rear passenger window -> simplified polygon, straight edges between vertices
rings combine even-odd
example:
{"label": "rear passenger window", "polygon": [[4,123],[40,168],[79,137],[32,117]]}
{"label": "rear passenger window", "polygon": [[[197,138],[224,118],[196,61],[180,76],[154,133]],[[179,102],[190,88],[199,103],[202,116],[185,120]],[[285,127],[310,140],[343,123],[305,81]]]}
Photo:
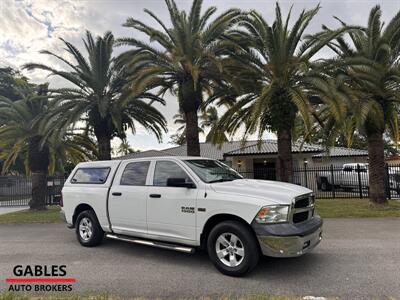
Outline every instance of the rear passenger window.
{"label": "rear passenger window", "polygon": [[106,181],[110,171],[110,168],[79,168],[75,173],[72,179],[71,180],[72,183],[80,183],[99,184],[104,184]]}
{"label": "rear passenger window", "polygon": [[133,162],[128,164],[125,169],[122,175],[120,184],[122,185],[143,186],[146,184],[146,178],[150,163],[149,161],[143,161],[139,162]]}

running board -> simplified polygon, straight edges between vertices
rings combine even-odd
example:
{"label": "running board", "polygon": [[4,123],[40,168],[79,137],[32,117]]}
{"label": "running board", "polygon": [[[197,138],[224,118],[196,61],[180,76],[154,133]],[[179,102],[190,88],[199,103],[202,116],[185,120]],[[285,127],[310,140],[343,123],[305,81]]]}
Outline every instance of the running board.
{"label": "running board", "polygon": [[106,234],[106,237],[109,238],[122,241],[138,244],[150,246],[164,249],[182,252],[191,254],[195,252],[195,249],[191,247],[187,247],[174,244],[165,243],[147,240],[144,240],[131,237],[123,236],[112,234]]}

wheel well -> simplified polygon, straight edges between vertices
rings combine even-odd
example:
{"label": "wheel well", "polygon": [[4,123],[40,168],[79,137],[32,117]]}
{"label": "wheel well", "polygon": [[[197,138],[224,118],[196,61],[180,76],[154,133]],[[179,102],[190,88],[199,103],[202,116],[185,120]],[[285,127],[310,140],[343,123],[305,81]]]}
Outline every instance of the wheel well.
{"label": "wheel well", "polygon": [[201,248],[205,248],[207,243],[207,239],[209,234],[214,227],[219,223],[223,222],[224,221],[237,221],[243,224],[249,228],[250,228],[251,232],[255,235],[253,228],[243,219],[242,218],[235,215],[229,214],[217,214],[208,219],[206,223],[200,236]]}
{"label": "wheel well", "polygon": [[95,211],[94,210],[90,205],[86,204],[79,204],[75,209],[73,216],[73,225],[75,225],[76,219],[81,212],[87,210],[91,210]]}

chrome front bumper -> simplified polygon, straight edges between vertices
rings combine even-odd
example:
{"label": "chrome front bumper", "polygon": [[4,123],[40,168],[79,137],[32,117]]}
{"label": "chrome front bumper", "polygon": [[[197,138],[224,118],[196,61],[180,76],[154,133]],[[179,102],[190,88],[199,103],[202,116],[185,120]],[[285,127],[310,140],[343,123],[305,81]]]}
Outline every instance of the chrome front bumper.
{"label": "chrome front bumper", "polygon": [[322,239],[322,228],[319,228],[317,231],[309,235],[303,237],[299,236],[289,236],[285,237],[273,236],[258,236],[258,238],[261,248],[263,254],[267,256],[276,257],[293,257],[300,256],[310,251],[317,246]]}
{"label": "chrome front bumper", "polygon": [[310,251],[318,245],[322,239],[322,221],[320,217],[317,216],[311,220],[298,225],[294,224],[284,224],[262,225],[253,225],[259,242],[262,253],[267,256],[276,257],[293,257],[300,256]]}

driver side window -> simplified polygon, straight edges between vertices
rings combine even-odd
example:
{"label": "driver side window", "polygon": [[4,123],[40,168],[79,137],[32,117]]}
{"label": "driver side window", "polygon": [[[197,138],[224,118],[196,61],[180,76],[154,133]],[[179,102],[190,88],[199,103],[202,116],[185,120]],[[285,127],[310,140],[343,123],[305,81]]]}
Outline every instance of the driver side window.
{"label": "driver side window", "polygon": [[153,182],[154,187],[155,186],[167,186],[167,182],[168,178],[184,178],[186,183],[187,182],[192,182],[192,181],[183,169],[178,165],[174,162],[170,161],[157,161],[155,167]]}

